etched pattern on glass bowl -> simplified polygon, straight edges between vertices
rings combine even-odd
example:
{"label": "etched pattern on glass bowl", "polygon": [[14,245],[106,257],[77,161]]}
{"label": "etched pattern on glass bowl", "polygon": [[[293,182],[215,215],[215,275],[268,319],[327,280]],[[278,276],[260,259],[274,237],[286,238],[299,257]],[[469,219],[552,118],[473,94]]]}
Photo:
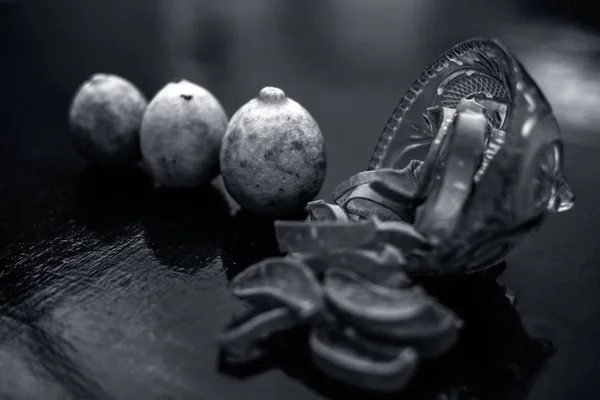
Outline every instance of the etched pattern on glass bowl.
{"label": "etched pattern on glass bowl", "polygon": [[[445,173],[444,166],[448,152],[460,150],[452,148],[453,136],[458,135],[452,127],[447,129],[445,141],[450,143],[444,152],[429,152],[439,132],[431,128],[431,121],[425,117],[432,108],[441,108],[446,113],[454,113],[463,99],[472,99],[485,109],[489,123],[489,129],[482,133],[487,147],[495,146],[493,154],[471,179],[471,191],[467,199],[458,207],[460,214],[452,228],[444,237],[435,238],[438,244],[425,255],[420,255],[416,261],[423,264],[423,270],[432,274],[447,273],[469,273],[486,269],[500,262],[524,236],[538,229],[548,213],[566,211],[573,206],[574,196],[562,174],[563,146],[558,125],[550,105],[536,84],[521,64],[499,41],[492,39],[472,39],[455,46],[435,61],[408,90],[395,109],[378,141],[369,165],[369,169],[388,168],[403,169],[413,160],[428,161],[436,166],[435,172],[421,182],[423,194],[437,197],[438,207],[457,202],[439,187],[446,181],[459,186],[465,178]],[[497,138],[491,145],[490,136]]]}

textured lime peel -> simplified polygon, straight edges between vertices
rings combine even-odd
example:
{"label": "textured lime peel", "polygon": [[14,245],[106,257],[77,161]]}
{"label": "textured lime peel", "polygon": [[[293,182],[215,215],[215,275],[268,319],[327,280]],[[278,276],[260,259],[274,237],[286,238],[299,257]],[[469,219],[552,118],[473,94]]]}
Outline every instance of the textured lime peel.
{"label": "textured lime peel", "polygon": [[141,125],[140,146],[144,163],[157,186],[172,188],[192,187],[206,184],[219,175],[218,155],[228,122],[228,118],[221,104],[210,91],[185,79],[166,84],[150,102]]}
{"label": "textured lime peel", "polygon": [[302,105],[287,96],[280,88],[266,87],[259,92],[258,96],[245,104],[233,115],[225,133],[219,158],[224,183],[229,193],[242,208],[256,214],[274,216],[293,215],[302,210],[308,201],[313,200],[320,190],[325,178],[327,166],[325,140],[315,119]]}
{"label": "textured lime peel", "polygon": [[573,207],[573,195],[562,173],[562,140],[549,103],[519,62],[496,40],[474,39],[453,47],[427,69],[400,102],[386,126],[373,155],[369,170],[354,175],[335,189],[332,205],[320,199],[306,204],[307,221],[276,221],[275,228],[278,246],[284,256],[251,266],[232,282],[233,294],[252,303],[254,314],[227,327],[220,343],[224,352],[234,354],[241,347],[251,355],[260,355],[264,336],[298,324],[309,330],[309,346],[315,367],[335,380],[373,391],[397,391],[408,385],[418,368],[419,360],[436,358],[449,351],[458,340],[463,323],[458,316],[411,279],[437,277],[443,284],[449,276],[476,274],[498,265],[518,242],[541,226],[549,213],[564,211]]}

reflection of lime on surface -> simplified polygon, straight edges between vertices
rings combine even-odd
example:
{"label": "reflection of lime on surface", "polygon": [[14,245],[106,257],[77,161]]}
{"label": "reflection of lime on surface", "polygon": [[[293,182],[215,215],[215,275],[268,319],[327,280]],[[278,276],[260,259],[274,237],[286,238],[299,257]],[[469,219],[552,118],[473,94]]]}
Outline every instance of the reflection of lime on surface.
{"label": "reflection of lime on surface", "polygon": [[168,187],[191,187],[205,184],[217,176],[219,172],[218,156],[223,136],[227,127],[228,119],[220,103],[208,90],[188,81],[182,80],[177,82],[171,82],[158,92],[149,105],[143,120],[141,130],[141,149],[144,162],[157,185]]}
{"label": "reflection of lime on surface", "polygon": [[244,208],[257,214],[276,215],[290,214],[300,211],[318,194],[324,181],[326,169],[326,159],[324,139],[317,124],[308,111],[295,101],[286,97],[282,90],[271,87],[261,89],[258,97],[248,102],[237,111],[231,120],[224,138],[220,156],[221,169],[225,186],[233,198]]}
{"label": "reflection of lime on surface", "polygon": [[139,158],[139,133],[142,120],[147,104],[145,96],[131,83],[121,77],[108,74],[95,74],[80,86],[71,104],[69,119],[72,139],[75,147],[81,156],[93,164],[104,166],[115,166],[135,163]]}

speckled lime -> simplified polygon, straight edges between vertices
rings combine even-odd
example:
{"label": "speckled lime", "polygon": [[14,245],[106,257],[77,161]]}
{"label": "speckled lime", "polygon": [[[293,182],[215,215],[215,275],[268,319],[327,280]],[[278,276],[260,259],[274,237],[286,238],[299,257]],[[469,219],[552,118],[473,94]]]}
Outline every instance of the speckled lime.
{"label": "speckled lime", "polygon": [[147,101],[143,93],[130,82],[119,76],[108,74],[95,74],[80,86],[72,101],[69,116],[71,136],[74,145],[80,155],[90,162],[96,165],[109,167],[133,164],[140,159],[139,142],[139,135],[142,119],[147,105]]}
{"label": "speckled lime", "polygon": [[204,88],[186,80],[168,83],[153,99],[148,107],[142,123],[141,134],[141,149],[144,162],[147,169],[153,177],[157,186],[176,188],[199,186],[206,184],[219,174],[219,153],[222,141],[228,122],[227,116],[221,105],[214,95]]}
{"label": "speckled lime", "polygon": [[237,111],[232,118],[226,132],[220,154],[221,169],[225,186],[233,198],[245,209],[254,213],[273,216],[291,214],[301,211],[319,192],[324,181],[326,170],[326,155],[324,138],[316,122],[309,112],[294,100],[287,98],[282,90],[272,87],[265,87],[260,92],[258,97],[248,102]]}

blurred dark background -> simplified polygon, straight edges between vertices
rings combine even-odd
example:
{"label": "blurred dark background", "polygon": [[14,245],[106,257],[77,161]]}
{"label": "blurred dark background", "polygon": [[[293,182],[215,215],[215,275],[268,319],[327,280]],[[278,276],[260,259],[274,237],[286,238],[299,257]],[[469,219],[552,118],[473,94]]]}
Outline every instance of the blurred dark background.
{"label": "blurred dark background", "polygon": [[[137,84],[150,98],[173,77],[185,77],[213,91],[230,116],[264,86],[277,86],[308,109],[319,123],[327,142],[329,170],[320,198],[328,200],[336,184],[366,168],[376,141],[397,101],[425,67],[450,46],[472,37],[495,37],[504,41],[529,70],[555,108],[566,144],[566,174],[579,200],[572,211],[552,217],[543,230],[511,257],[504,281],[519,294],[519,312],[528,331],[557,343],[558,353],[532,388],[507,395],[495,385],[487,393],[494,399],[552,399],[596,399],[600,366],[597,338],[600,333],[600,187],[598,183],[600,144],[600,23],[592,1],[578,0],[25,0],[0,0],[0,398],[9,400],[175,398],[237,399],[242,391],[247,399],[307,398],[309,392],[328,397],[318,390],[294,383],[278,372],[242,384],[214,373],[214,337],[235,307],[226,289],[226,278],[250,259],[236,261],[229,242],[244,243],[242,225],[228,224],[226,213],[213,213],[209,222],[203,211],[220,209],[209,196],[158,198],[148,192],[146,183],[126,176],[113,180],[90,175],[69,142],[66,125],[69,103],[78,85],[95,72],[117,73]],[[507,335],[490,330],[494,340],[512,344]],[[256,236],[256,223],[251,222],[245,236]]]}

